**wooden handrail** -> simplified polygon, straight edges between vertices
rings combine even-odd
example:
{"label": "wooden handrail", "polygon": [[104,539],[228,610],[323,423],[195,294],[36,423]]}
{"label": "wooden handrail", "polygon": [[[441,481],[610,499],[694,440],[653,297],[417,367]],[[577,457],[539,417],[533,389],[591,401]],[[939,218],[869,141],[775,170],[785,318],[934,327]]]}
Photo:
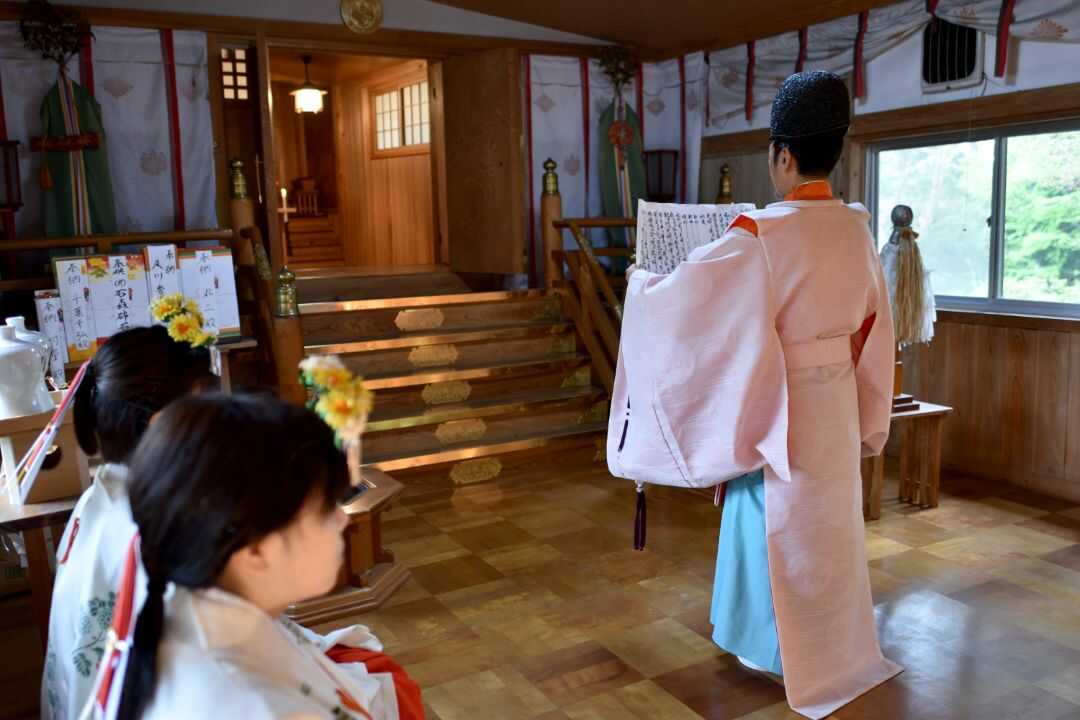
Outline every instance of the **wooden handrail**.
{"label": "wooden handrail", "polygon": [[[631,227],[635,225],[633,220],[611,218],[585,218],[581,219],[566,219],[561,222],[571,233],[586,258],[590,273],[604,297],[621,322],[622,316],[622,303],[618,300],[610,283],[599,262],[592,244],[581,230],[586,227]],[[553,223],[558,227],[561,223]]]}
{"label": "wooden handrail", "polygon": [[[218,229],[103,235],[37,238],[7,241],[0,240],[0,253],[73,248],[93,248],[94,254],[108,254],[118,245],[180,244],[191,241],[215,240],[233,246],[236,236],[233,229]],[[50,274],[16,279],[0,279],[0,292],[29,291],[54,287],[54,282]]]}
{"label": "wooden handrail", "polygon": [[116,245],[160,244],[204,240],[215,240],[230,241],[235,237],[232,229],[208,230],[162,232],[39,238],[8,241],[0,241],[0,252],[56,249],[74,247],[95,247],[97,253],[107,253]]}
{"label": "wooden handrail", "polygon": [[552,222],[553,226],[559,229],[566,229],[570,228],[572,223],[582,228],[636,228],[636,220],[632,218],[576,218],[572,219],[562,219]]}
{"label": "wooden handrail", "polygon": [[[590,355],[597,378],[610,394],[613,390],[615,370],[617,364],[623,307],[609,277],[599,262],[599,257],[633,257],[633,248],[595,248],[587,235],[587,230],[594,228],[623,228],[632,231],[637,226],[634,218],[562,218],[555,162],[549,160],[544,163],[545,172],[541,202],[541,225],[544,255],[545,285],[561,296],[564,311],[573,319],[579,337]],[[574,237],[579,250],[564,250],[562,236],[565,229]]]}

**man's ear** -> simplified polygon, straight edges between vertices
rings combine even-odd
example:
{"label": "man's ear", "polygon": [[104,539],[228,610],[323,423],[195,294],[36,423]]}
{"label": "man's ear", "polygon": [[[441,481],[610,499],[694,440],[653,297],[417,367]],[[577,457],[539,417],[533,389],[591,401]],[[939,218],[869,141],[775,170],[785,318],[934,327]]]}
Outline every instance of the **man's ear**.
{"label": "man's ear", "polygon": [[777,156],[777,162],[784,170],[793,169],[794,160],[789,148],[784,146],[779,152]]}

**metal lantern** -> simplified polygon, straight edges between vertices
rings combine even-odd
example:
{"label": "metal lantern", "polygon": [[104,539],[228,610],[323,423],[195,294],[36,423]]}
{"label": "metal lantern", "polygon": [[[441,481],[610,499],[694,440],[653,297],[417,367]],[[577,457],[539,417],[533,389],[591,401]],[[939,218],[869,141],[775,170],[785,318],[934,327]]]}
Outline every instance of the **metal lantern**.
{"label": "metal lantern", "polygon": [[653,150],[644,152],[646,175],[646,195],[650,201],[661,202],[672,202],[676,199],[677,177],[677,164],[678,152],[673,150]]}
{"label": "metal lantern", "polygon": [[305,73],[304,85],[290,93],[294,98],[294,105],[296,113],[321,113],[324,107],[324,101],[323,96],[328,93],[312,84],[309,74],[309,66],[312,59],[308,54],[302,57]]}
{"label": "metal lantern", "polygon": [[21,185],[18,152],[19,140],[2,140],[0,144],[0,162],[2,162],[2,177],[0,177],[0,211],[7,212],[14,212],[22,207]]}

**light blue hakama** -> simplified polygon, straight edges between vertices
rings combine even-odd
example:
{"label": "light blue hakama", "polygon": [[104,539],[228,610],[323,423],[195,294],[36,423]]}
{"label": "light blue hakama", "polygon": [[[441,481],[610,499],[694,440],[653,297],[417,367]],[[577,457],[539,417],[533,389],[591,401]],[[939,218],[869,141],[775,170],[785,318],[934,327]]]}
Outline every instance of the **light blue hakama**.
{"label": "light blue hakama", "polygon": [[777,675],[783,674],[770,581],[766,539],[764,475],[761,470],[728,482],[723,509],[711,610],[711,620],[714,626],[713,639],[716,644],[729,653],[746,659]]}

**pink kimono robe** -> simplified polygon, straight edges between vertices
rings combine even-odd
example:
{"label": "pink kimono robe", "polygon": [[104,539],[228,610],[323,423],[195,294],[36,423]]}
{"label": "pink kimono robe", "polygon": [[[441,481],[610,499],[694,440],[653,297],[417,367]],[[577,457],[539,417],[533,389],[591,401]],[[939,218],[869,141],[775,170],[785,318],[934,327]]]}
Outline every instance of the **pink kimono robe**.
{"label": "pink kimono robe", "polygon": [[822,718],[902,670],[883,657],[876,636],[861,513],[860,456],[879,454],[888,438],[895,348],[887,291],[864,208],[833,199],[827,182],[805,184],[794,197],[739,217],[720,240],[699,248],[669,276],[634,272],[628,286],[608,440],[608,461],[611,474],[640,482],[706,488],[764,467],[766,529],[770,577],[787,698],[792,708],[810,718]]}

